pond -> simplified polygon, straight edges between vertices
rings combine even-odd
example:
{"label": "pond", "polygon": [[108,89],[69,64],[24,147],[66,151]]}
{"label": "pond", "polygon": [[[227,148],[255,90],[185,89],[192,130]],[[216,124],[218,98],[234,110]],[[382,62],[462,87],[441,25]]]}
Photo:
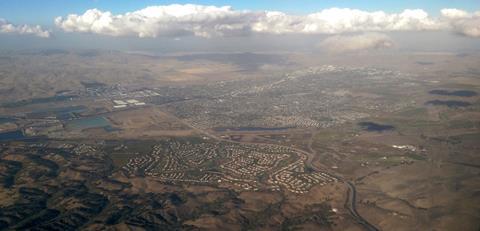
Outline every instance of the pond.
{"label": "pond", "polygon": [[431,94],[448,96],[452,96],[467,97],[472,97],[478,95],[475,91],[465,90],[450,91],[446,90],[433,90],[429,92]]}
{"label": "pond", "polygon": [[217,132],[236,131],[276,131],[286,130],[294,127],[276,127],[272,128],[264,127],[218,127],[213,129],[213,130]]}
{"label": "pond", "polygon": [[394,126],[390,125],[380,124],[372,122],[361,122],[357,124],[365,130],[368,131],[382,132],[385,131],[394,130],[395,128]]}
{"label": "pond", "polygon": [[426,105],[442,106],[446,106],[450,108],[454,108],[471,106],[472,104],[468,102],[463,101],[451,100],[434,100],[426,102]]}
{"label": "pond", "polygon": [[96,128],[107,127],[111,125],[109,121],[103,117],[88,117],[90,118],[85,118],[77,119],[69,121],[66,125],[67,129],[80,130],[92,128]]}

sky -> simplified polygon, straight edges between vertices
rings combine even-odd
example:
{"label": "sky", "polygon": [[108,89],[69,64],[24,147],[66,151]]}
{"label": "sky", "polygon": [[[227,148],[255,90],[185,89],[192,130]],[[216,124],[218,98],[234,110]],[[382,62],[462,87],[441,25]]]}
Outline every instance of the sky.
{"label": "sky", "polygon": [[466,10],[480,10],[480,0],[406,0],[396,1],[374,0],[367,1],[365,0],[257,0],[253,1],[241,0],[226,1],[222,0],[184,1],[130,0],[84,0],[80,1],[62,0],[50,0],[46,1],[30,0],[0,0],[0,17],[5,18],[13,22],[21,24],[30,24],[53,25],[53,18],[72,13],[80,13],[92,8],[96,8],[110,11],[116,13],[123,13],[136,10],[155,5],[182,4],[190,4],[223,6],[228,5],[240,10],[273,10],[297,14],[302,14],[311,13],[322,9],[334,7],[345,8],[351,8],[371,11],[380,10],[388,12],[396,12],[406,9],[423,9],[433,15],[437,15],[442,8],[456,8]]}
{"label": "sky", "polygon": [[[316,49],[334,53],[332,47],[343,52],[365,50],[425,48],[432,49],[480,49],[480,0],[410,0],[394,1],[374,0],[370,1],[360,0],[263,0],[251,1],[239,0],[229,1],[215,0],[193,1],[125,0],[86,0],[82,1],[60,0],[39,1],[35,0],[0,0],[0,49],[69,47],[73,48],[142,49],[197,49],[201,47],[212,47],[224,43],[223,47],[233,50],[238,48],[255,50],[260,47],[266,47],[270,49]],[[436,40],[432,43],[416,44],[415,37],[420,41]],[[234,48],[230,47],[232,42],[237,43]]]}

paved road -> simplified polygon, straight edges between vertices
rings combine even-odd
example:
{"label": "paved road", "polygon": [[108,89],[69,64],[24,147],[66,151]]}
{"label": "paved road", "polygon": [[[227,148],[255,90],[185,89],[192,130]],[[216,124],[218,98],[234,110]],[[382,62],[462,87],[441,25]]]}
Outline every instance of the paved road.
{"label": "paved road", "polygon": [[350,182],[345,182],[348,187],[348,195],[347,200],[345,204],[345,207],[349,210],[350,214],[358,224],[361,224],[366,230],[371,231],[376,231],[380,230],[378,229],[366,220],[357,212],[356,207],[356,190],[354,184]]}
{"label": "paved road", "polygon": [[[356,190],[355,185],[351,182],[345,180],[340,176],[335,175],[331,174],[332,176],[345,183],[348,188],[347,197],[345,203],[345,207],[349,212],[352,217],[358,224],[362,225],[365,230],[372,231],[377,231],[378,229],[366,220],[360,215],[356,209]],[[314,155],[312,155],[317,153],[312,147],[313,143],[313,139],[317,133],[314,131],[312,131],[312,136],[309,141],[307,146],[310,152],[309,157],[306,164],[317,171],[321,171],[318,169],[312,163]]]}

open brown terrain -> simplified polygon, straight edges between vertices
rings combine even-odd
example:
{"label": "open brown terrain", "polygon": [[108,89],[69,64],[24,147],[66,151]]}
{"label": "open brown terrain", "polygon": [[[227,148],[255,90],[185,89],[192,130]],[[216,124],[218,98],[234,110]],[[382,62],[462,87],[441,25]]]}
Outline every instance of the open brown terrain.
{"label": "open brown terrain", "polygon": [[1,55],[11,57],[0,62],[0,229],[49,229],[53,228],[95,230],[463,230],[478,230],[480,217],[479,153],[480,125],[480,56],[474,54],[463,56],[451,53],[423,53],[322,55],[311,53],[170,54],[158,56],[106,51],[95,51],[86,55],[78,50],[56,53],[30,52]]}

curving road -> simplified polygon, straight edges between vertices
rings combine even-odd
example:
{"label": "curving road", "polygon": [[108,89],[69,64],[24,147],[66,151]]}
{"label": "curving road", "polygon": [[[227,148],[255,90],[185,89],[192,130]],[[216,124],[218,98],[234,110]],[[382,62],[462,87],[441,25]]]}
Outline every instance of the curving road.
{"label": "curving road", "polygon": [[[340,176],[329,173],[332,176],[336,178],[340,181],[345,183],[348,188],[347,194],[347,198],[344,205],[356,223],[360,224],[365,230],[372,231],[379,231],[376,227],[370,223],[361,216],[356,209],[356,190],[355,185],[351,182],[345,180]],[[307,146],[310,152],[304,152],[309,155],[306,164],[317,171],[321,171],[317,167],[312,164],[313,157],[316,152],[312,147],[313,143],[313,137],[315,137],[316,131],[312,131],[312,136],[309,141]]]}
{"label": "curving road", "polygon": [[371,231],[376,231],[380,230],[378,229],[373,225],[366,220],[357,212],[356,207],[356,190],[354,184],[350,182],[345,182],[348,187],[348,195],[347,200],[345,203],[345,207],[349,210],[350,214],[357,223],[363,226],[366,230]]}

